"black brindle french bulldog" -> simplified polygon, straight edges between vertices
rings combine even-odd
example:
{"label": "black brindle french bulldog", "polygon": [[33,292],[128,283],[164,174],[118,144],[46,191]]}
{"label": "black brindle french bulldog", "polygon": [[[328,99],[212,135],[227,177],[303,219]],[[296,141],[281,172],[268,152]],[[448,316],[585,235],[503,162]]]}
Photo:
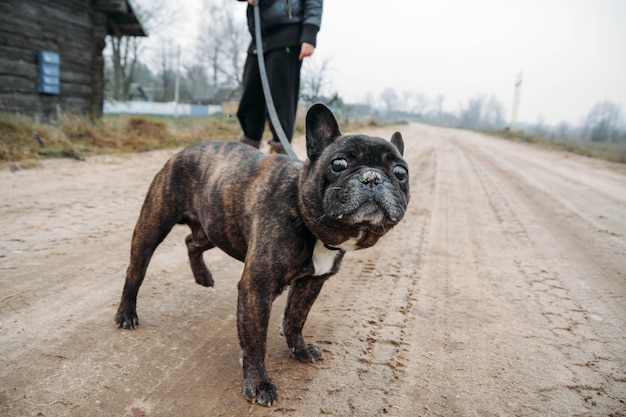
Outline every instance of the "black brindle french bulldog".
{"label": "black brindle french bulldog", "polygon": [[313,362],[321,358],[321,349],[304,341],[302,330],[307,316],[325,281],[337,272],[345,252],[370,247],[403,218],[409,199],[409,177],[407,164],[402,157],[404,144],[400,133],[395,132],[390,141],[360,134],[342,136],[334,117],[327,107],[318,103],[309,110],[306,120],[306,143],[308,159],[304,162],[282,155],[266,155],[250,146],[234,142],[208,142],[189,146],[170,159],[155,177],[149,189],[132,237],[130,261],[122,297],[115,319],[118,326],[127,329],[137,327],[136,299],[152,254],[175,224],[187,224],[192,232],[186,239],[191,268],[196,282],[204,286],[212,286],[214,281],[203,260],[203,252],[216,246],[245,264],[238,288],[237,327],[243,358],[243,394],[249,401],[269,406],[277,401],[277,392],[267,373],[265,365],[266,341],[271,304],[286,286],[290,287],[281,330],[293,357],[302,362]]}

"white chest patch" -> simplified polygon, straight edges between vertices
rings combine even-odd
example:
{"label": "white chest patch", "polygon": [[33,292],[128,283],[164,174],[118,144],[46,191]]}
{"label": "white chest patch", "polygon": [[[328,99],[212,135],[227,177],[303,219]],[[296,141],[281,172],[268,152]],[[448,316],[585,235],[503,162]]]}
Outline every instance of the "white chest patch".
{"label": "white chest patch", "polygon": [[345,251],[350,251],[358,249],[358,242],[360,241],[360,237],[358,238],[352,238],[338,245],[338,249],[339,248]]}
{"label": "white chest patch", "polygon": [[333,267],[335,262],[335,259],[339,252],[336,250],[332,250],[325,247],[323,242],[318,239],[313,250],[312,260],[315,272],[314,271],[314,276],[320,276],[329,273]]}

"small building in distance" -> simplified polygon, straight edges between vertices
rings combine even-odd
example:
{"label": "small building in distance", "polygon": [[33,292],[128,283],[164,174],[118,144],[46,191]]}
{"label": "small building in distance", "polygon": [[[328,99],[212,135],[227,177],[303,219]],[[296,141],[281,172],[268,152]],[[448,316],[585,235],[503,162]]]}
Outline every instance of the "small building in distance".
{"label": "small building in distance", "polygon": [[107,36],[147,36],[128,0],[0,0],[0,111],[28,115],[48,120],[63,112],[70,112],[98,118],[102,115],[104,92],[104,59],[102,54]]}

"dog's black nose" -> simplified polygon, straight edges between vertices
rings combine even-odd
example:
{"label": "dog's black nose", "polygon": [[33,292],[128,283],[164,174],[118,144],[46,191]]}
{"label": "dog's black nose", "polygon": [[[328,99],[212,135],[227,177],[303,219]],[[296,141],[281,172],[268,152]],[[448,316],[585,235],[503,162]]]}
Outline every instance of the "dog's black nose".
{"label": "dog's black nose", "polygon": [[369,184],[376,185],[382,183],[383,179],[381,173],[377,172],[373,170],[365,170],[359,177],[360,181],[364,184]]}

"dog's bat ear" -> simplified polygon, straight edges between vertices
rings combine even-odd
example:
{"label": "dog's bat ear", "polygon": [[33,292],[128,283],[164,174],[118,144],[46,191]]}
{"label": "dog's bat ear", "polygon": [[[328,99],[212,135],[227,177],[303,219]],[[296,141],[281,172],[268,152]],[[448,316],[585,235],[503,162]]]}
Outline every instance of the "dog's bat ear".
{"label": "dog's bat ear", "polygon": [[396,131],[392,136],[391,141],[392,144],[397,148],[401,155],[403,155],[404,149],[404,144],[403,139],[401,133]]}
{"label": "dog's bat ear", "polygon": [[313,105],[309,110],[306,117],[306,137],[307,155],[310,160],[315,160],[327,146],[336,140],[341,134],[336,120],[329,108],[322,104],[318,103]]}

